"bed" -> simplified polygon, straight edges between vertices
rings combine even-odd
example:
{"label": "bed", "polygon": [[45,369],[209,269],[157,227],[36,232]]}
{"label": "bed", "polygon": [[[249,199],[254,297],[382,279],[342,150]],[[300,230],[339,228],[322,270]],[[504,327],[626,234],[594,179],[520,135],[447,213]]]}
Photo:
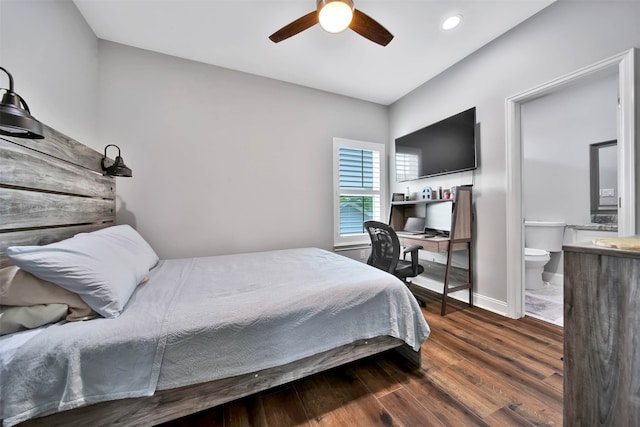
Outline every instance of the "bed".
{"label": "bed", "polygon": [[[313,247],[285,250],[177,260],[161,260],[148,271],[144,283],[138,285],[119,316],[79,322],[63,322],[0,337],[3,424],[10,425],[24,421],[26,425],[153,425],[189,414],[393,348],[412,366],[420,366],[420,346],[430,332],[414,298],[401,281],[388,274],[342,256]],[[5,251],[10,246],[42,245],[67,239],[79,233],[101,233],[122,227],[115,227],[115,180],[100,174],[101,154],[45,126],[45,140],[0,138],[0,268],[12,265]]]}

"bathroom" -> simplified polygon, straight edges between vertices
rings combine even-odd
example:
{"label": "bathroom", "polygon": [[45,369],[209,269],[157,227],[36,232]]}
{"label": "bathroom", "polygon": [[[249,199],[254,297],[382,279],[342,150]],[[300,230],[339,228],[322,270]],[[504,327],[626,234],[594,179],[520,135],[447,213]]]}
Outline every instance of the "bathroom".
{"label": "bathroom", "polygon": [[[563,261],[561,244],[617,236],[617,149],[618,73],[613,70],[588,80],[522,104],[522,206],[525,225],[525,248],[544,250],[532,256],[525,255],[525,314],[559,326],[563,326]],[[536,234],[555,230],[543,225],[555,225],[557,245],[545,248],[530,248],[529,243]],[[537,247],[545,244],[536,242]]]}

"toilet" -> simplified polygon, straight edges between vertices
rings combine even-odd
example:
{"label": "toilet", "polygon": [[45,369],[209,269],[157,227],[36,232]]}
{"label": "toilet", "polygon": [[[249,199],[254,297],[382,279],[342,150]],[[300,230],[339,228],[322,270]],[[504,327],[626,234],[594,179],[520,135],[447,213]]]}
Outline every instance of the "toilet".
{"label": "toilet", "polygon": [[525,270],[525,289],[542,289],[545,285],[542,276],[545,266],[551,258],[550,252],[561,252],[564,235],[565,223],[556,221],[524,221],[525,233],[525,248],[524,252]]}

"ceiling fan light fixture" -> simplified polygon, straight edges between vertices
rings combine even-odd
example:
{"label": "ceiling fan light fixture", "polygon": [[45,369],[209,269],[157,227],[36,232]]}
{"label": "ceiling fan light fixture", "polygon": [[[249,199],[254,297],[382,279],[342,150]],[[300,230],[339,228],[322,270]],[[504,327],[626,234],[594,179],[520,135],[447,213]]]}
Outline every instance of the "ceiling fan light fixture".
{"label": "ceiling fan light fixture", "polygon": [[318,0],[317,6],[319,23],[326,32],[333,33],[338,33],[347,29],[352,21],[354,8],[352,0]]}

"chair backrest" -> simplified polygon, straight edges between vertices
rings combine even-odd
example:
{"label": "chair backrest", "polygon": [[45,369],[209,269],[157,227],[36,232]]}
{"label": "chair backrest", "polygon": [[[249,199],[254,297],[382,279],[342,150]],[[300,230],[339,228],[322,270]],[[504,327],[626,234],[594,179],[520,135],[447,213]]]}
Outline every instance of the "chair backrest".
{"label": "chair backrest", "polygon": [[370,236],[372,248],[370,257],[366,263],[370,265],[393,274],[397,266],[400,254],[400,244],[397,235],[390,225],[376,221],[365,221],[364,226]]}

